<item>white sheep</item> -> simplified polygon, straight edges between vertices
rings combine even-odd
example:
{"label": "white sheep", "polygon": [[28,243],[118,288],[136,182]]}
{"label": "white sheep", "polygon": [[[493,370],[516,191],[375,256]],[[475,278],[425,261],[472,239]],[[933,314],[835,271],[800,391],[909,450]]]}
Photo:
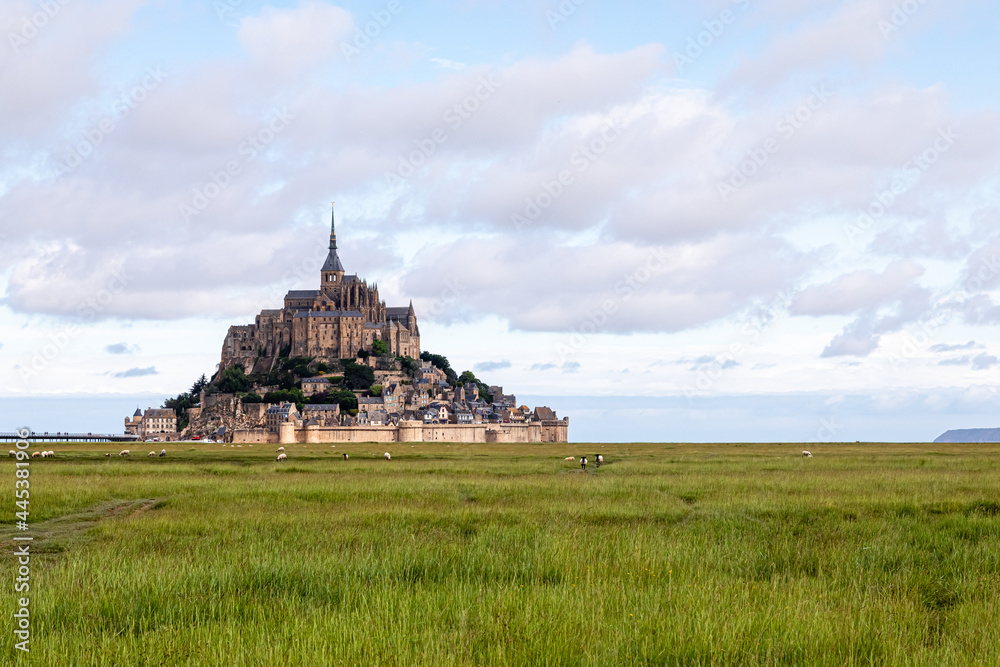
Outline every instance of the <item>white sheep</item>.
{"label": "white sheep", "polygon": [[40,452],[36,451],[31,454],[32,459],[40,456]]}
{"label": "white sheep", "polygon": [[109,453],[105,453],[106,458],[107,457],[109,457],[112,455]]}
{"label": "white sheep", "polygon": [[385,460],[390,461],[391,461],[391,456],[389,452],[385,452],[384,456]]}
{"label": "white sheep", "polygon": [[277,452],[284,452],[285,450],[286,449],[282,446],[277,449]]}
{"label": "white sheep", "polygon": [[48,454],[50,457],[55,455],[55,452],[53,450],[49,450],[48,453]]}
{"label": "white sheep", "polygon": [[564,461],[574,461],[576,460],[575,457],[570,456],[564,458]]}
{"label": "white sheep", "polygon": [[581,469],[586,471],[586,467],[588,462],[586,458],[587,457],[581,457],[580,459]]}
{"label": "white sheep", "polygon": [[47,458],[48,456],[48,451],[42,451],[41,453],[41,457],[43,458]]}
{"label": "white sheep", "polygon": [[343,458],[345,461],[349,459],[349,456],[347,452],[344,452],[343,454]]}
{"label": "white sheep", "polygon": [[9,450],[9,457],[13,458],[14,456],[15,458],[16,454],[15,450]]}
{"label": "white sheep", "polygon": [[276,461],[283,461],[287,459],[287,454],[283,453],[281,453],[277,456]]}
{"label": "white sheep", "polygon": [[167,452],[166,451],[165,449],[161,449],[160,453],[159,454],[160,457],[165,457]]}
{"label": "white sheep", "polygon": [[155,451],[151,451],[148,453],[148,457],[156,457],[156,453]]}
{"label": "white sheep", "polygon": [[807,451],[808,450],[803,450],[801,455],[804,457],[810,457],[811,459],[812,455],[811,452]]}
{"label": "white sheep", "polygon": [[596,457],[596,466],[599,467],[604,463],[604,460],[602,455],[598,454]]}
{"label": "white sheep", "polygon": [[130,456],[130,450],[126,449],[123,449],[119,454],[120,457]]}

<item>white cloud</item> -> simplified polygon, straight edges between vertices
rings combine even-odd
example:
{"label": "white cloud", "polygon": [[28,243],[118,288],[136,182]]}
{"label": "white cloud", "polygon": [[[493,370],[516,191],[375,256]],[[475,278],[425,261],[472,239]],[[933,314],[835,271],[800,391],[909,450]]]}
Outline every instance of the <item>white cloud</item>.
{"label": "white cloud", "polygon": [[354,24],[349,12],[342,8],[313,0],[301,3],[293,9],[279,9],[266,5],[258,15],[247,17],[240,22],[238,37],[253,59],[255,67],[271,70],[285,76],[292,76],[304,69],[318,65],[340,56],[340,42],[351,34]]}

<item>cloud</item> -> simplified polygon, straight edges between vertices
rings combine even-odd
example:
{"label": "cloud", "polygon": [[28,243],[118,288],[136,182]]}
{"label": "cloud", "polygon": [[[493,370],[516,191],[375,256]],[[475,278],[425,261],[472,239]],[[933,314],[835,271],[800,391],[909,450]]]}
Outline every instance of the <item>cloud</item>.
{"label": "cloud", "polygon": [[981,353],[972,359],[972,370],[987,370],[1000,363],[1000,359],[995,356],[984,353]]}
{"label": "cloud", "polygon": [[529,371],[544,371],[556,368],[556,364],[552,363],[535,363],[530,367]]}
{"label": "cloud", "polygon": [[127,378],[157,375],[158,373],[155,367],[151,366],[146,368],[132,368],[125,371],[114,373],[112,375],[117,378]]}
{"label": "cloud", "polygon": [[466,68],[466,64],[443,58],[436,57],[429,60],[439,67],[444,69],[455,70],[462,70]]}
{"label": "cloud", "polygon": [[140,350],[139,346],[135,345],[130,345],[126,343],[116,343],[105,346],[104,351],[110,354],[119,355],[131,354]]}
{"label": "cloud", "polygon": [[968,341],[967,343],[950,345],[946,344],[937,344],[930,347],[930,351],[935,352],[951,352],[972,349],[980,348],[984,346],[978,344],[974,341]]}
{"label": "cloud", "polygon": [[561,369],[563,373],[574,373],[578,371],[581,367],[581,363],[574,361],[569,361],[562,364]]}
{"label": "cloud", "polygon": [[500,361],[490,361],[477,363],[474,367],[476,371],[483,372],[487,372],[510,368],[512,365],[509,360],[504,360]]}
{"label": "cloud", "polygon": [[938,365],[943,366],[964,366],[968,365],[971,359],[969,356],[956,357],[958,358],[945,359],[938,362]]}
{"label": "cloud", "polygon": [[836,335],[821,353],[821,357],[852,356],[866,356],[878,348],[879,337],[873,334],[871,318],[862,318],[847,326],[842,333]]}
{"label": "cloud", "polygon": [[[442,322],[470,320],[494,313],[509,321],[513,329],[532,331],[581,331],[589,329],[606,333],[645,331],[678,331],[720,319],[761,300],[770,300],[812,267],[810,254],[797,251],[785,242],[758,236],[721,236],[699,243],[681,243],[664,247],[646,247],[624,242],[602,242],[586,245],[564,245],[558,238],[537,234],[529,244],[518,238],[466,239],[427,249],[414,257],[414,266],[404,273],[400,291],[413,296],[419,314],[431,311],[448,279],[462,285],[462,298],[433,318]],[[544,289],[545,299],[522,298]]]}
{"label": "cloud", "polygon": [[908,289],[912,288],[916,279],[924,273],[923,267],[911,261],[902,260],[891,263],[883,272],[879,273],[869,270],[860,270],[842,275],[831,282],[806,288],[795,295],[790,306],[790,312],[794,315],[814,315],[851,314],[863,309],[871,309],[898,298]]}
{"label": "cloud", "polygon": [[324,3],[314,2],[304,2],[292,9],[281,9],[265,6],[259,15],[245,18],[239,23],[238,38],[253,59],[255,67],[268,69],[284,75],[290,75],[340,56],[340,42],[349,36],[355,26],[350,14],[347,10]]}

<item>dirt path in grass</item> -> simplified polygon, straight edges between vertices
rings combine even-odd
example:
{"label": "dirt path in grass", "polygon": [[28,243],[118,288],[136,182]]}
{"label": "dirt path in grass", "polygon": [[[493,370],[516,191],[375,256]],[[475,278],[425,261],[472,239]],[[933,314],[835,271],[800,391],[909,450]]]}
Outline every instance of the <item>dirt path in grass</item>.
{"label": "dirt path in grass", "polygon": [[[30,530],[26,533],[20,533],[9,526],[0,529],[0,540],[8,541],[16,535],[28,535],[34,538],[32,545],[32,553],[55,554],[65,551],[73,544],[83,539],[88,531],[102,520],[139,517],[160,505],[163,499],[149,498],[133,500],[113,500],[97,504],[81,512],[66,515],[37,523],[31,523]],[[0,556],[9,558],[13,557],[11,551],[1,550]]]}

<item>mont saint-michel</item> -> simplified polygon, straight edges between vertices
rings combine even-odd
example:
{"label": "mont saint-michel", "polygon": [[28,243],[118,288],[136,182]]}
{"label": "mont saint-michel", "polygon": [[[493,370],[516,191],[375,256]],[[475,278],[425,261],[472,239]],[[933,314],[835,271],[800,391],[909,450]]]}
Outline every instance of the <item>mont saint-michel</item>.
{"label": "mont saint-michel", "polygon": [[331,213],[329,252],[319,272],[319,289],[288,291],[280,308],[262,310],[251,324],[231,326],[225,336],[218,370],[210,381],[203,376],[188,392],[167,401],[161,409],[137,410],[125,423],[126,432],[146,439],[213,438],[235,443],[402,442],[567,442],[569,418],[558,419],[554,410],[544,406],[529,408],[499,386],[486,384],[469,370],[457,375],[445,356],[421,350],[417,314],[411,301],[407,306],[390,307],[380,298],[378,286],[347,272],[338,253],[335,218]]}

